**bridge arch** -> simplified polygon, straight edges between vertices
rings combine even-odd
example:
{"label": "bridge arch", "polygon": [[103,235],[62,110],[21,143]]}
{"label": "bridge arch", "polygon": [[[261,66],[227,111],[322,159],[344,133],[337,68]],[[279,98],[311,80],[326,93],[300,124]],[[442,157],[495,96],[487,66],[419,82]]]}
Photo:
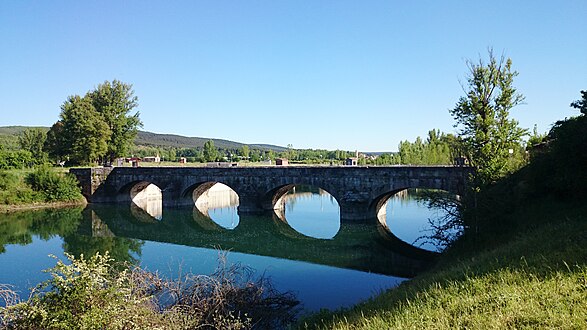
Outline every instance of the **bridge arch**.
{"label": "bridge arch", "polygon": [[321,185],[302,183],[287,183],[274,188],[266,192],[263,196],[261,202],[263,209],[268,210],[279,210],[283,208],[282,202],[285,195],[293,189],[300,186],[311,187],[317,188],[323,190],[335,199],[337,203],[340,203],[338,198],[327,188],[322,187]]}
{"label": "bridge arch", "polygon": [[204,181],[191,185],[182,192],[181,196],[182,204],[193,205],[195,212],[200,213],[194,215],[199,221],[201,225],[204,220],[208,220],[225,229],[233,229],[239,224],[239,219],[236,213],[236,209],[239,204],[239,197],[237,192],[230,186],[220,181]]}
{"label": "bridge arch", "polygon": [[294,231],[305,237],[316,239],[332,239],[339,231],[341,227],[340,205],[337,199],[327,190],[319,186],[304,184],[285,184],[270,190],[265,194],[264,203],[264,208],[272,210],[275,219],[286,225]]}
{"label": "bridge arch", "polygon": [[154,220],[162,220],[162,190],[158,185],[152,182],[144,180],[135,180],[123,186],[118,192],[116,199],[119,201],[129,202],[132,210],[139,216],[146,219],[150,217]]}

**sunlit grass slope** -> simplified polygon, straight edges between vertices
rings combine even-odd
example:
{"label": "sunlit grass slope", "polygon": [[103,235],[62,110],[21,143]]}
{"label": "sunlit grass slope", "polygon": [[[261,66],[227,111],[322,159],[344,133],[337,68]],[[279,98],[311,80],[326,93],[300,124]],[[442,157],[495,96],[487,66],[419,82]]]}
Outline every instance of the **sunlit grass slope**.
{"label": "sunlit grass slope", "polygon": [[487,247],[465,244],[456,247],[440,260],[437,266],[425,274],[405,283],[395,290],[388,291],[367,302],[348,310],[337,313],[324,312],[302,321],[301,328],[349,329],[517,329],[555,328],[564,329],[587,329],[587,205],[579,203],[564,203],[546,199],[527,205],[514,213],[503,217],[516,224],[519,229],[492,246]]}

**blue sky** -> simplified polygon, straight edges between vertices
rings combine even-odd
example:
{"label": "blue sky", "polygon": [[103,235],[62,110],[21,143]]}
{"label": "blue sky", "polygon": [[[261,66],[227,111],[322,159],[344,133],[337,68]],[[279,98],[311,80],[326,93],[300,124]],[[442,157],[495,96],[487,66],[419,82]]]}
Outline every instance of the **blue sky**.
{"label": "blue sky", "polygon": [[57,121],[61,105],[69,95],[85,93],[103,81],[117,79],[134,85],[145,131],[234,140],[245,143],[266,143],[299,148],[319,148],[370,151],[395,151],[400,140],[413,140],[433,128],[455,133],[449,111],[464,93],[460,84],[467,74],[465,60],[486,57],[488,47],[511,58],[519,74],[514,84],[526,97],[526,103],[512,110],[512,117],[530,130],[536,123],[540,132],[546,132],[556,120],[579,114],[568,106],[587,85],[587,1],[222,1],[6,1],[0,3],[0,125],[50,125]]}

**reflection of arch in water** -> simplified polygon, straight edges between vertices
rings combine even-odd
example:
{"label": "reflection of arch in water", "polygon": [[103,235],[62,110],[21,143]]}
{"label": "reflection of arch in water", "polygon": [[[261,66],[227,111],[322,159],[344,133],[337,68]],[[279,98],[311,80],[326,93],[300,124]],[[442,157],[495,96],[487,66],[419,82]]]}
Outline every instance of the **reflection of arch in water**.
{"label": "reflection of arch in water", "polygon": [[145,212],[151,217],[157,220],[162,220],[162,193],[160,188],[156,185],[147,181],[134,181],[123,187],[119,194],[119,199],[131,201],[131,207],[142,209]]}
{"label": "reflection of arch in water", "polygon": [[155,217],[144,208],[140,206],[133,202],[130,206],[130,210],[134,220],[141,223],[153,223],[159,221],[161,221],[162,217],[162,212],[163,211],[159,212],[160,218]]}
{"label": "reflection of arch in water", "polygon": [[236,227],[239,221],[237,213],[237,208],[239,204],[239,198],[236,192],[227,185],[219,182],[204,182],[189,188],[184,194],[189,196],[190,192],[195,206],[198,212],[194,214],[194,219],[205,227],[211,227],[204,224],[208,218],[222,227],[228,229],[232,229]]}
{"label": "reflection of arch in water", "polygon": [[[287,224],[294,230],[298,231],[301,235],[314,238],[327,239],[333,238],[338,232],[340,228],[340,208],[335,197],[322,188],[308,185],[296,185],[291,184],[281,186],[269,192],[265,201],[271,201],[271,206],[274,211],[275,218]],[[336,204],[336,214],[318,214],[325,211],[324,199],[329,199],[330,204]],[[319,197],[320,207],[319,212],[312,203]],[[302,210],[297,215],[295,210],[296,206],[300,206]],[[330,211],[330,206],[326,204],[326,212]]]}
{"label": "reflection of arch in water", "polygon": [[380,225],[385,228],[389,229],[387,222],[387,206],[390,200],[396,196],[402,196],[408,193],[408,188],[401,188],[403,189],[394,190],[381,195],[375,199],[373,205],[371,206],[374,210]]}
{"label": "reflection of arch in water", "polygon": [[194,206],[192,210],[192,218],[198,226],[206,231],[218,232],[220,231],[227,230],[212,220],[208,215],[203,213],[195,206]]}
{"label": "reflection of arch in water", "polygon": [[380,200],[381,206],[377,214],[378,221],[384,230],[396,239],[404,241],[411,245],[416,245],[423,248],[436,251],[439,247],[426,239],[431,236],[429,233],[432,229],[430,222],[441,218],[446,214],[444,209],[432,207],[429,207],[430,200],[444,199],[458,200],[459,196],[444,190],[415,188],[411,188],[402,190],[384,199]]}

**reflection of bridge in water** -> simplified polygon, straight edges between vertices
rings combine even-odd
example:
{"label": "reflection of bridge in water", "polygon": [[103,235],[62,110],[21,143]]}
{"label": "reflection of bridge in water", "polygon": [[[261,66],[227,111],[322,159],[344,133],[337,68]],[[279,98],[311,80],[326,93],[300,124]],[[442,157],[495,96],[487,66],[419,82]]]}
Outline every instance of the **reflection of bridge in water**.
{"label": "reflection of bridge in water", "polygon": [[111,235],[143,240],[206,248],[220,248],[237,252],[295,260],[402,277],[411,277],[425,268],[436,254],[413,247],[400,240],[381,227],[365,224],[342,223],[339,231],[335,237],[329,240],[310,238],[299,233],[275,216],[241,216],[239,224],[234,230],[226,230],[215,223],[196,208],[165,208],[161,222],[139,209],[121,206],[90,205],[84,213],[84,221],[79,230],[81,234],[98,237]]}

